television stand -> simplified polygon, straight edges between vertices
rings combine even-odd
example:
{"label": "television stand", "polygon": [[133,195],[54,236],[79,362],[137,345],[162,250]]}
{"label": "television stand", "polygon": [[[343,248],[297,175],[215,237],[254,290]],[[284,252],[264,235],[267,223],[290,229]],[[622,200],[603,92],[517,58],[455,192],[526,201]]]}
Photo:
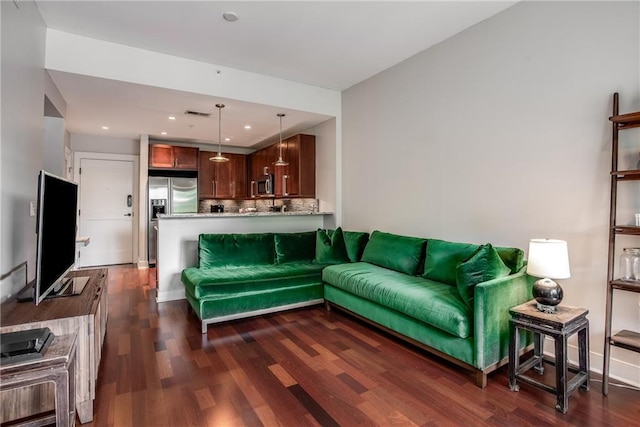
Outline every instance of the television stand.
{"label": "television stand", "polygon": [[[89,276],[83,276],[75,277],[66,276],[45,298],[45,300],[53,298],[81,295],[90,278]],[[34,302],[35,287],[35,280],[19,292],[17,298],[19,302]]]}
{"label": "television stand", "polygon": [[[71,298],[55,298],[43,301],[37,306],[33,303],[19,303],[15,297],[3,303],[0,307],[0,333],[48,327],[57,337],[69,334],[77,334],[77,348],[75,384],[76,404],[77,415],[81,423],[93,421],[93,403],[96,393],[96,387],[106,327],[108,309],[107,268],[72,270],[67,277],[77,277],[88,276],[89,279],[81,295]],[[0,394],[0,423],[21,418],[55,408],[53,394],[49,392],[50,388],[37,386],[17,398],[17,392],[7,391]],[[12,402],[20,402],[20,405],[13,405]]]}

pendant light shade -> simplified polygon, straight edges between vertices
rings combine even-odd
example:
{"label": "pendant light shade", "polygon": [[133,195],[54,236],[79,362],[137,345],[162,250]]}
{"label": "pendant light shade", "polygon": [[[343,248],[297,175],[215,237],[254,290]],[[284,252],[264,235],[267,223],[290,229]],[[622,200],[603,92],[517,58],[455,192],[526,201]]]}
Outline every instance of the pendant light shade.
{"label": "pendant light shade", "polygon": [[216,104],[217,109],[218,107],[219,113],[219,122],[218,149],[218,153],[213,157],[209,158],[210,161],[217,162],[227,162],[230,160],[222,155],[221,150],[221,112],[223,107],[224,109],[225,105],[223,104]]}
{"label": "pendant light shade", "polygon": [[279,152],[279,156],[278,160],[273,164],[276,166],[280,166],[280,167],[289,165],[289,163],[283,160],[282,153],[282,118],[286,115],[283,113],[278,113],[277,116],[279,117],[280,121],[280,133]]}

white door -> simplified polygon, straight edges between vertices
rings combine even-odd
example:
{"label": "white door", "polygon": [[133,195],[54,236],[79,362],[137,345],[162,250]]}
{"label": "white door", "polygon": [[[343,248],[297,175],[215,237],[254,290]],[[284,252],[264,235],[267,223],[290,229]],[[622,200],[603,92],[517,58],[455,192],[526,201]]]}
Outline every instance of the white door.
{"label": "white door", "polygon": [[80,249],[79,265],[83,267],[129,263],[133,262],[133,198],[134,166],[132,161],[95,159],[80,158],[80,212],[79,221],[80,227],[78,235],[90,238],[90,244]]}

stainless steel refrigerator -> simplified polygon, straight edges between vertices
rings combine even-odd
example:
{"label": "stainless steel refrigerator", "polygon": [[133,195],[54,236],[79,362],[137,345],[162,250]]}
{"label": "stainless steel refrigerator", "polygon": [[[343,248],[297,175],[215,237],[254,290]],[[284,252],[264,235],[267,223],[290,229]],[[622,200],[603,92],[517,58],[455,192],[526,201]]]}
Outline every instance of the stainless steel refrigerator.
{"label": "stainless steel refrigerator", "polygon": [[193,177],[154,177],[149,177],[148,186],[149,202],[148,251],[148,255],[149,264],[155,264],[157,260],[157,214],[164,214],[197,213],[198,207],[197,178]]}

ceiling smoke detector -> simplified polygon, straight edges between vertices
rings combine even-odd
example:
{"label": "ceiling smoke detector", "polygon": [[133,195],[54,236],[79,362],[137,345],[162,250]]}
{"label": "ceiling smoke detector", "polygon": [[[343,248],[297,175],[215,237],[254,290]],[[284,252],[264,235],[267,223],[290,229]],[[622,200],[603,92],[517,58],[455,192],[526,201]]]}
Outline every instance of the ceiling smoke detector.
{"label": "ceiling smoke detector", "polygon": [[188,110],[190,109],[186,110],[184,114],[189,115],[197,116],[202,117],[210,117],[211,115],[211,113],[204,112],[193,110]]}
{"label": "ceiling smoke detector", "polygon": [[234,12],[230,11],[223,13],[223,17],[226,21],[230,22],[234,22],[238,20],[239,18],[238,14]]}

